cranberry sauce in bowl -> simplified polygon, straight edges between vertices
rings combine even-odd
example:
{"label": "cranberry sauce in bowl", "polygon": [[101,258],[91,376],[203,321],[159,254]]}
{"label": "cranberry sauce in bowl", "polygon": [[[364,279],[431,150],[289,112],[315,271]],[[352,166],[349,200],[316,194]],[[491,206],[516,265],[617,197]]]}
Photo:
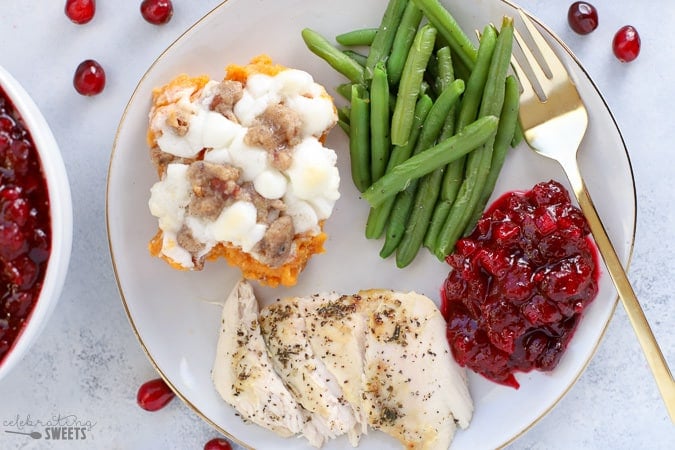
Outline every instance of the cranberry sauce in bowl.
{"label": "cranberry sauce in bowl", "polygon": [[472,234],[458,241],[454,252],[445,259],[452,268],[442,287],[442,311],[448,323],[447,337],[457,362],[498,383],[519,388],[513,372],[536,370],[549,371],[555,368],[574,333],[585,308],[597,295],[599,273],[596,249],[589,237],[589,229],[582,212],[571,204],[568,192],[556,181],[537,184],[531,191],[507,193],[495,202],[482,216]]}
{"label": "cranberry sauce in bowl", "polygon": [[27,350],[41,330],[59,297],[69,261],[72,238],[72,207],[69,187],[64,165],[55,140],[43,116],[28,95],[14,78],[0,67],[0,378],[5,375]]}

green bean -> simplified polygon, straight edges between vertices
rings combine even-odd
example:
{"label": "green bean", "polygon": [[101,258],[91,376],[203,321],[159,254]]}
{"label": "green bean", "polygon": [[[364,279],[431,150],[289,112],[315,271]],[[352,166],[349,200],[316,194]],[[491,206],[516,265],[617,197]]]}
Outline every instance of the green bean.
{"label": "green bean", "polygon": [[[351,100],[351,88],[354,83],[345,83],[337,86],[335,89],[336,92],[345,99],[349,101]],[[389,93],[389,108],[392,112],[395,106],[396,98],[392,93]]]}
{"label": "green bean", "polygon": [[473,226],[479,218],[493,192],[507,153],[514,135],[514,132],[517,128],[519,104],[520,99],[518,83],[514,76],[506,77],[504,101],[497,130],[493,147],[493,152],[490,170],[477,207],[464,234],[467,234],[472,231]]}
{"label": "green bean", "polygon": [[486,116],[468,125],[457,134],[414,156],[395,167],[367,189],[361,196],[371,205],[375,207],[383,203],[385,199],[404,189],[411,180],[421,177],[469,152],[483,143],[493,136],[497,128],[498,118],[494,116]]}
{"label": "green bean", "polygon": [[[438,98],[432,107],[425,121],[417,143],[413,152],[413,156],[425,151],[432,146],[440,134],[445,123],[445,119],[453,105],[457,102],[464,89],[464,82],[460,80],[449,85]],[[396,197],[390,219],[387,225],[385,242],[381,256],[386,257],[397,247],[406,234],[406,229],[410,219],[416,195],[419,179],[413,179],[403,191],[398,193]]]}
{"label": "green bean", "polygon": [[404,235],[406,226],[414,200],[417,183],[417,180],[413,180],[408,187],[396,195],[393,207],[387,224],[384,243],[379,255],[383,258],[387,258],[396,250]]}
{"label": "green bean", "polygon": [[371,45],[366,66],[365,75],[367,79],[372,78],[374,67],[379,62],[385,62],[390,53],[396,33],[408,0],[389,0],[378,29]]}
{"label": "green bean", "polygon": [[489,72],[488,78],[483,95],[480,112],[482,114],[488,114],[499,115],[502,109],[505,95],[505,84],[507,72],[510,67],[514,29],[513,28],[513,18],[504,16],[503,20],[495,48]]}
{"label": "green bean", "polygon": [[396,253],[396,261],[397,267],[401,268],[405,267],[411,263],[417,254],[421,246],[428,228],[431,216],[433,213],[443,175],[444,168],[438,168],[426,176],[419,182],[411,208],[410,214],[408,218],[404,233],[398,245]]}
{"label": "green bean", "polygon": [[370,112],[368,91],[361,84],[354,84],[352,87],[351,102],[350,127],[350,158],[352,178],[355,185],[360,192],[364,192],[371,184],[370,163]]}
{"label": "green bean", "polygon": [[468,81],[473,69],[469,69],[465,63],[460,59],[456,52],[452,51],[453,59],[453,65],[455,73],[456,78],[465,80],[465,82]]}
{"label": "green bean", "polygon": [[[439,235],[436,256],[442,258],[453,250],[456,241],[470,224],[482,193],[489,171],[492,159],[494,135],[468,157],[466,174],[458,195],[445,222],[444,227]],[[502,25],[491,61],[479,113],[479,117],[486,116],[493,116],[501,114],[503,105],[506,74],[510,64],[513,33],[513,20],[508,17],[504,17]]]}
{"label": "green bean", "polygon": [[[487,25],[482,33],[475,66],[468,79],[456,121],[455,130],[461,130],[469,123],[476,119],[485,86],[492,57],[496,45],[497,37],[494,27]],[[446,166],[442,183],[440,196],[431,219],[428,235],[425,239],[425,246],[433,250],[439,256],[437,239],[441,231],[445,226],[447,219],[465,178],[466,157],[462,157]]]}
{"label": "green bean", "polygon": [[[391,171],[394,167],[408,159],[412,153],[415,147],[425,120],[433,104],[433,102],[428,95],[422,95],[417,103],[410,137],[406,146],[394,146],[387,165],[387,169],[385,173]],[[396,197],[392,196],[383,202],[380,206],[370,209],[366,227],[366,237],[370,239],[376,239],[380,237],[384,231]]]}
{"label": "green bean", "polygon": [[318,33],[308,28],[304,28],[301,33],[304,41],[309,50],[326,61],[329,65],[355,83],[359,83],[363,84],[365,80],[363,67],[361,66],[334,46],[322,36]]}
{"label": "green bean", "polygon": [[[436,202],[439,194],[445,168],[441,167],[426,175],[420,180],[407,222],[403,236],[396,250],[396,263],[399,268],[403,268],[411,263],[417,254],[427,233]],[[453,82],[454,76],[450,51],[449,47],[442,47],[437,52],[438,79],[436,83],[442,92],[446,92]],[[454,112],[455,108],[454,104],[447,109],[439,139],[444,140],[454,134]],[[464,86],[463,80],[454,82],[458,85]],[[439,99],[440,102],[443,96],[442,93]]]}
{"label": "green bean", "polygon": [[519,145],[522,141],[524,138],[523,130],[521,125],[519,121],[516,125],[516,128],[514,132],[513,138],[511,142],[511,147],[515,147]]}
{"label": "green bean", "polygon": [[374,39],[378,29],[376,28],[365,28],[361,29],[354,30],[337,35],[335,38],[338,43],[345,46],[370,46]]}
{"label": "green bean", "polygon": [[486,152],[482,151],[482,148],[475,148],[466,162],[465,174],[456,197],[449,210],[446,218],[439,232],[434,250],[435,255],[442,261],[454,248],[455,243],[460,236],[463,230],[462,226],[466,212],[470,208],[473,194],[476,190],[477,179],[485,176],[488,170],[485,169],[485,163],[487,159]]}
{"label": "green bean", "polygon": [[391,143],[390,138],[390,120],[389,97],[389,89],[388,78],[384,63],[380,62],[375,66],[371,82],[370,91],[371,156],[371,182],[375,181],[384,175],[389,157]]}
{"label": "green bean", "polygon": [[396,104],[391,121],[391,142],[396,145],[405,145],[409,137],[414,113],[414,106],[420,91],[421,85],[425,70],[432,52],[437,31],[433,26],[426,24],[418,31],[406,61],[399,85]]}
{"label": "green bean", "polygon": [[473,69],[477,56],[476,50],[469,38],[460,27],[447,9],[441,4],[439,0],[412,0],[423,12],[429,21],[438,29],[440,33],[469,69]]}
{"label": "green bean", "polygon": [[396,85],[399,83],[405,62],[416,33],[423,17],[422,11],[412,2],[408,2],[403,13],[399,26],[395,33],[395,37],[392,45],[391,52],[387,61],[387,71],[391,85]]}
{"label": "green bean", "polygon": [[436,246],[436,242],[454,201],[456,198],[464,176],[465,157],[461,157],[449,164],[444,169],[443,178],[441,181],[441,190],[435,206],[424,242],[424,246],[433,252]]}
{"label": "green bean", "polygon": [[367,60],[367,56],[361,54],[355,51],[348,49],[342,51],[342,53],[354,60],[356,63],[363,67],[365,67],[366,62]]}
{"label": "green bean", "polygon": [[[436,51],[437,71],[437,78],[436,82],[438,91],[441,92],[449,86],[449,84],[453,82],[455,78],[454,73],[453,63],[449,47],[445,46],[440,48]],[[454,127],[454,120],[453,125]]]}
{"label": "green bean", "polygon": [[416,145],[413,151],[413,156],[432,147],[434,143],[437,139],[445,124],[445,121],[449,111],[463,93],[465,88],[463,80],[456,80],[448,86],[436,100],[426,118]]}
{"label": "green bean", "polygon": [[483,98],[492,59],[495,49],[497,41],[497,33],[493,26],[489,25],[482,31],[476,64],[467,82],[466,90],[462,102],[457,120],[457,129],[460,130],[469,123],[476,119]]}
{"label": "green bean", "polygon": [[417,95],[422,95],[426,94],[435,95],[429,83],[423,80],[420,84],[419,94]]}
{"label": "green bean", "polygon": [[351,113],[350,108],[349,106],[344,106],[337,108],[338,118],[338,119],[343,121],[348,124],[350,123],[350,117]]}
{"label": "green bean", "polygon": [[348,101],[351,101],[351,91],[353,83],[345,83],[338,85],[335,89],[336,93],[337,93],[341,96]]}
{"label": "green bean", "polygon": [[349,138],[350,134],[350,124],[342,120],[338,120],[338,125]]}

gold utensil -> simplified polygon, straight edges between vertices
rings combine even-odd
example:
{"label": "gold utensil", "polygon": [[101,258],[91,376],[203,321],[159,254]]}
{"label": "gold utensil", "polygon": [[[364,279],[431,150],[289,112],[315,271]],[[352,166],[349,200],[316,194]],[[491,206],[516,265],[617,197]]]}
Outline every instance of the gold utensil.
{"label": "gold utensil", "polygon": [[588,114],[576,88],[564,66],[524,11],[518,10],[527,31],[545,65],[541,65],[521,34],[516,31],[514,36],[527,65],[520,63],[517,57],[512,58],[512,65],[520,81],[522,88],[519,116],[526,141],[535,152],[557,161],[562,167],[567,176],[579,204],[589,224],[593,237],[630,320],[665,403],[671,419],[675,424],[675,382],[622,265],[610,240],[588,192],[579,170],[577,160],[577,151],[588,125]]}

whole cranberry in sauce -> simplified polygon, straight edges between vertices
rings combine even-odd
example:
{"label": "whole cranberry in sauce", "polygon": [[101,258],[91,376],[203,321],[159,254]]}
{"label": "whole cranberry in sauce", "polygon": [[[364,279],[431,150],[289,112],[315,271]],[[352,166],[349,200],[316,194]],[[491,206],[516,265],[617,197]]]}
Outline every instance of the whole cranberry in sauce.
{"label": "whole cranberry in sauce", "polygon": [[143,17],[146,21],[152,24],[159,25],[165,24],[170,21],[173,14],[173,6],[171,0],[145,0],[141,3],[140,10]]}
{"label": "whole cranberry in sauce", "polygon": [[446,258],[451,270],[442,288],[442,311],[447,321],[447,337],[456,361],[493,381],[516,388],[520,387],[513,374],[517,371],[527,372],[534,369],[549,371],[555,368],[573,335],[585,307],[595,298],[598,288],[598,272],[595,248],[589,239],[589,229],[582,212],[571,204],[569,195],[563,186],[554,181],[538,184],[530,191],[508,193],[496,201],[483,215],[471,235],[458,241],[455,251]]}
{"label": "whole cranberry in sauce", "polygon": [[143,409],[147,411],[156,411],[164,407],[175,397],[175,393],[170,388],[160,377],[146,382],[139,387],[137,394],[137,404]]}
{"label": "whole cranberry in sauce", "polygon": [[79,94],[86,96],[91,96],[96,95],[103,91],[106,83],[106,75],[102,66],[94,60],[88,59],[79,64],[74,74],[73,83],[74,87]]}
{"label": "whole cranberry in sauce", "polygon": [[65,11],[66,16],[73,22],[77,24],[85,24],[92,20],[94,16],[96,8],[95,0],[66,0]]}
{"label": "whole cranberry in sauce", "polygon": [[581,1],[573,3],[568,10],[568,22],[573,31],[583,35],[588,34],[596,29],[598,25],[598,14],[596,9],[592,4]]}
{"label": "whole cranberry in sauce", "polygon": [[0,362],[4,359],[23,329],[33,310],[40,293],[51,247],[51,224],[47,186],[42,174],[40,159],[29,131],[6,93],[0,87]]}
{"label": "whole cranberry in sauce", "polygon": [[612,47],[615,56],[622,62],[630,62],[636,59],[640,53],[641,43],[640,37],[636,29],[630,25],[626,25],[619,29],[616,33],[613,40]]}

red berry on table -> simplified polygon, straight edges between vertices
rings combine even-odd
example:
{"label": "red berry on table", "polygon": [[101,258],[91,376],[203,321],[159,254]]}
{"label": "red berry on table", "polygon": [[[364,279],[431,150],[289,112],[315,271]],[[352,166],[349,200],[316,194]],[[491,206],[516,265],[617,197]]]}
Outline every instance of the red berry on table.
{"label": "red berry on table", "polygon": [[641,44],[640,37],[636,29],[630,25],[626,25],[619,29],[614,36],[612,47],[615,55],[621,62],[629,62],[635,60],[639,55]]}
{"label": "red berry on table", "polygon": [[65,6],[65,14],[71,21],[77,24],[85,24],[92,20],[94,16],[96,7],[95,4],[95,0],[67,0]]}
{"label": "red berry on table", "polygon": [[214,438],[207,442],[204,446],[204,450],[232,450],[231,444],[227,440],[220,438]]}
{"label": "red berry on table", "polygon": [[169,22],[173,14],[173,6],[171,0],[143,0],[140,7],[141,14],[146,21],[152,24],[161,25]]}
{"label": "red berry on table", "polygon": [[138,389],[137,396],[137,404],[143,409],[147,411],[156,411],[163,408],[165,406],[175,397],[175,394],[164,381],[163,379],[159,378],[146,382]]}
{"label": "red berry on table", "polygon": [[106,81],[105,71],[99,63],[92,59],[88,59],[79,64],[75,72],[73,80],[73,84],[77,92],[85,96],[91,96],[96,95],[103,91]]}
{"label": "red berry on table", "polygon": [[597,28],[598,24],[598,16],[596,8],[589,3],[581,1],[577,1],[570,6],[568,12],[568,22],[573,31],[583,35],[588,34]]}

